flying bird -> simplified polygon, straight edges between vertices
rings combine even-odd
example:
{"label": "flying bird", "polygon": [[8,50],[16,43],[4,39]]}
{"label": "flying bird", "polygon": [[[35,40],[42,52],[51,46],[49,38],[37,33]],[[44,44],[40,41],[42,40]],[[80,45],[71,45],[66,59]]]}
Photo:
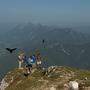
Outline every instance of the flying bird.
{"label": "flying bird", "polygon": [[45,40],[43,38],[42,43],[45,43]]}
{"label": "flying bird", "polygon": [[9,49],[11,48],[7,48],[5,49],[11,53],[17,49],[18,48]]}
{"label": "flying bird", "polygon": [[45,49],[45,40],[43,38],[42,43]]}

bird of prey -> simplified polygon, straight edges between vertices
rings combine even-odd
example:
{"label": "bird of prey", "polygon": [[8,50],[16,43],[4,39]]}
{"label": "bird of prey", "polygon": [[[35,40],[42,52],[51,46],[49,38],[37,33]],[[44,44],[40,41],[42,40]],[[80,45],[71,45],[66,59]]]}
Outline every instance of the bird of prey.
{"label": "bird of prey", "polygon": [[43,38],[42,43],[45,43],[45,40]]}
{"label": "bird of prey", "polygon": [[45,49],[45,40],[43,38],[42,43]]}
{"label": "bird of prey", "polygon": [[12,48],[14,49],[8,48],[5,49],[11,53],[17,49],[18,48]]}
{"label": "bird of prey", "polygon": [[42,41],[42,42],[44,49],[46,47],[45,44],[46,42],[44,38]]}

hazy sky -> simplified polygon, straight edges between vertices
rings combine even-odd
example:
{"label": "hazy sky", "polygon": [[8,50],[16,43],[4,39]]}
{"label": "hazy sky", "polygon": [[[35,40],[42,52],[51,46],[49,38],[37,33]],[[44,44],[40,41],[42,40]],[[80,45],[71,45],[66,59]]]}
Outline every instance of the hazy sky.
{"label": "hazy sky", "polygon": [[69,25],[74,24],[90,24],[90,0],[0,0],[0,22],[26,22],[30,21],[43,23],[52,24],[65,24]]}

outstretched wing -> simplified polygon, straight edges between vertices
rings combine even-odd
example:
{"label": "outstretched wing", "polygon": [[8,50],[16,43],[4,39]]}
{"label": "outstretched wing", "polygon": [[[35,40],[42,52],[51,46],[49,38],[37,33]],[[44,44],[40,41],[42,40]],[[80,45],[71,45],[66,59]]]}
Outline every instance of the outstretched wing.
{"label": "outstretched wing", "polygon": [[11,49],[10,48],[6,48],[6,50],[11,51]]}
{"label": "outstretched wing", "polygon": [[18,48],[12,48],[14,49],[10,49],[13,51],[17,49]]}
{"label": "outstretched wing", "polygon": [[11,53],[18,48],[9,49],[11,48],[6,48],[6,50],[7,50]]}

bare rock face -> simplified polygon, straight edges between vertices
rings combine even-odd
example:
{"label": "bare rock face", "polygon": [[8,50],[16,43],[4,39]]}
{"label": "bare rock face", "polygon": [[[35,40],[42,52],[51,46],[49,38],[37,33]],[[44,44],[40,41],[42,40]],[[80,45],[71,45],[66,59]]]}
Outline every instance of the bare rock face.
{"label": "bare rock face", "polygon": [[25,75],[24,77],[24,69],[21,70],[17,69],[14,70],[8,73],[7,74],[4,78],[5,79],[2,79],[0,87],[0,90],[70,90],[71,87],[72,89],[73,90],[90,90],[90,71],[80,70],[68,67],[58,66],[52,66],[47,69],[33,69],[31,74],[30,75],[26,77]]}
{"label": "bare rock face", "polygon": [[5,90],[6,88],[6,86],[7,88],[9,84],[3,79],[2,79],[0,87],[0,90]]}
{"label": "bare rock face", "polygon": [[78,82],[74,81],[70,81],[69,84],[70,89],[73,90],[79,90],[79,86]]}

